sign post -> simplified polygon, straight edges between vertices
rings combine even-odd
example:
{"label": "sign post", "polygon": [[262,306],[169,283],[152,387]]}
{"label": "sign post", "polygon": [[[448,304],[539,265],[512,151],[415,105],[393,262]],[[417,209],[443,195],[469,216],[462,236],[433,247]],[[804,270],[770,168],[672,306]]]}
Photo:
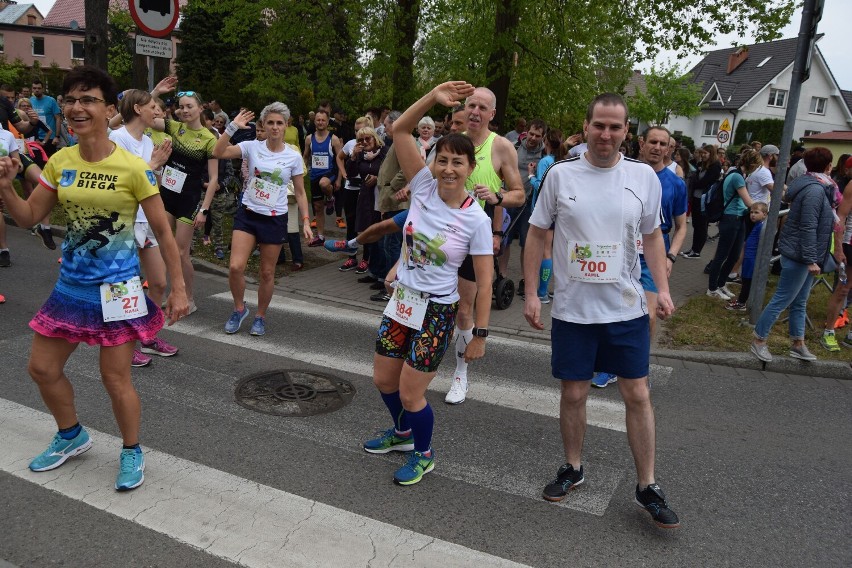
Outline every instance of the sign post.
{"label": "sign post", "polygon": [[172,58],[172,44],[170,35],[177,24],[179,17],[179,0],[129,0],[129,6],[131,17],[143,33],[137,33],[136,40],[136,54],[148,56],[148,90],[154,90],[154,57]]}
{"label": "sign post", "polygon": [[726,117],[722,122],[719,128],[717,135],[717,141],[721,144],[726,144],[730,140],[731,132],[731,127],[730,123]]}

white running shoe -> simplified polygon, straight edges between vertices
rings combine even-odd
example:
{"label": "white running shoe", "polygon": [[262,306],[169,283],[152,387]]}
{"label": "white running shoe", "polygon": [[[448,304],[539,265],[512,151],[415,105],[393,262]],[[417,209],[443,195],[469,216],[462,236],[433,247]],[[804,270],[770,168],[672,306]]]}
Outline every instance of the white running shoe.
{"label": "white running shoe", "polygon": [[720,289],[712,290],[707,289],[706,295],[709,297],[720,299],[727,301],[732,299]]}
{"label": "white running shoe", "polygon": [[460,377],[456,376],[451,387],[445,398],[445,402],[449,404],[461,404],[465,399],[468,386],[466,377]]}

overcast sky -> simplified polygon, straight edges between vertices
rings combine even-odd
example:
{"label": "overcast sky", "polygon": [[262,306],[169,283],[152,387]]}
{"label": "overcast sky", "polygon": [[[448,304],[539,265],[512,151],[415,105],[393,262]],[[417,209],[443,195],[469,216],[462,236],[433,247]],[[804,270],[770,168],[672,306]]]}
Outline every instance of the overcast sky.
{"label": "overcast sky", "polygon": [[[849,49],[849,20],[850,4],[849,0],[825,0],[825,12],[817,30],[825,35],[818,45],[830,68],[841,88],[847,90],[852,90],[852,60]],[[782,38],[792,38],[797,36],[800,22],[801,9],[795,15],[792,22],[782,30]],[[719,40],[715,46],[707,46],[707,50],[726,48],[732,46],[733,36],[720,36]],[[55,0],[31,0],[46,17]],[[681,67],[690,68],[700,60],[701,56],[696,55],[680,60]],[[671,63],[673,54],[663,54],[658,58],[657,63]],[[650,67],[651,62],[644,62],[639,68],[646,70]],[[751,42],[753,38],[747,38],[747,43]],[[27,0],[20,0],[22,4]]]}

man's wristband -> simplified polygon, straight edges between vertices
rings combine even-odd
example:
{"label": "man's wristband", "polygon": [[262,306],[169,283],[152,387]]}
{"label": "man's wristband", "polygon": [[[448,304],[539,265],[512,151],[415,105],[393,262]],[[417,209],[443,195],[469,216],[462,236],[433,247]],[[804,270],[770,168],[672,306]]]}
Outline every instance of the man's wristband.
{"label": "man's wristband", "polygon": [[239,129],[239,128],[234,122],[230,122],[226,127],[224,131],[224,134],[226,134],[230,137],[234,137],[233,136]]}
{"label": "man's wristband", "polygon": [[677,258],[674,254],[670,253],[667,253],[666,256],[673,264],[676,262]]}
{"label": "man's wristband", "polygon": [[493,236],[497,236],[501,237],[501,238],[505,236],[505,235],[504,231],[500,230],[493,230],[492,232]]}

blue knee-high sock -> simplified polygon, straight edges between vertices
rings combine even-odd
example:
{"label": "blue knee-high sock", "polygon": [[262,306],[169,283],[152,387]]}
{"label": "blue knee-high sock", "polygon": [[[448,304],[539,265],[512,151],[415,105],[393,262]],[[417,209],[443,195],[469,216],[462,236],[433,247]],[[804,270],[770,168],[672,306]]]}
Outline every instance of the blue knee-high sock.
{"label": "blue knee-high sock", "polygon": [[422,410],[415,412],[406,412],[412,431],[414,437],[415,451],[422,453],[426,452],[430,449],[434,423],[434,415],[431,407],[428,403]]}
{"label": "blue knee-high sock", "polygon": [[543,259],[540,268],[540,280],[538,290],[537,292],[539,297],[544,297],[548,292],[548,285],[551,277],[553,264],[552,259]]}
{"label": "blue knee-high sock", "polygon": [[391,414],[396,430],[400,432],[405,432],[410,429],[408,417],[408,413],[405,412],[400,398],[399,391],[387,394],[381,393],[381,397]]}

